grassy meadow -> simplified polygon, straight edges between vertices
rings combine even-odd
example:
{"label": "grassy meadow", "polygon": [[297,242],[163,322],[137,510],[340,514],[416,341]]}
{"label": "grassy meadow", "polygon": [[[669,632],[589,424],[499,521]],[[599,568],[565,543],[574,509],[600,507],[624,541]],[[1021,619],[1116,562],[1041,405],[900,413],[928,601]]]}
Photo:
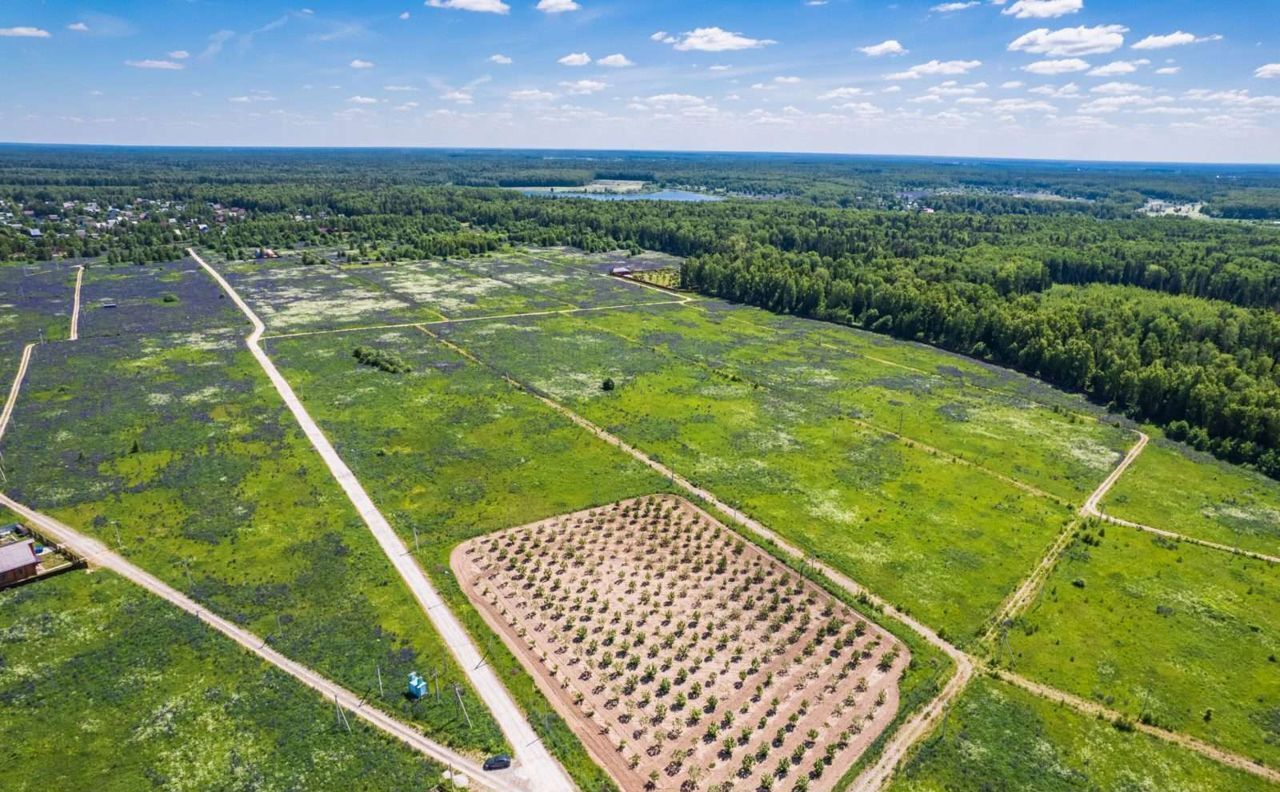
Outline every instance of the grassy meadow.
{"label": "grassy meadow", "polygon": [[976,678],[954,704],[936,731],[918,745],[888,789],[892,792],[1025,792],[1068,792],[1072,790],[1158,790],[1162,792],[1250,792],[1274,788],[1255,776],[1225,766],[1140,732],[1122,732],[1110,724],[1048,702],[1020,689],[987,677]]}
{"label": "grassy meadow", "polygon": [[354,690],[376,692],[377,667],[389,683],[380,705],[422,725],[429,735],[448,744],[481,754],[503,748],[502,736],[477,699],[469,702],[473,729],[452,702],[422,702],[409,709],[399,694],[409,670],[442,669],[444,680],[465,680],[426,618],[305,438],[234,329],[172,336],[99,338],[38,348],[3,447],[11,496],[98,538],[216,612],[250,628],[283,652]]}
{"label": "grassy meadow", "polygon": [[[612,786],[536,688],[532,680],[474,610],[449,571],[448,555],[459,542],[492,531],[664,489],[666,481],[621,452],[595,439],[553,411],[414,328],[270,340],[267,350],[380,508],[410,547],[416,544],[423,566],[470,631],[541,734],[584,789],[597,790]],[[413,369],[406,374],[393,374],[358,364],[351,353],[356,346],[373,347],[393,354]]]}
{"label": "grassy meadow", "polygon": [[440,769],[415,752],[350,716],[351,734],[336,722],[333,706],[311,690],[254,657],[198,621],[108,571],[73,572],[0,594],[0,761],[5,771],[4,789],[14,792],[88,788],[108,792],[156,789],[194,792],[244,790],[422,790],[440,782]]}
{"label": "grassy meadow", "polygon": [[1100,702],[1132,717],[1194,736],[1274,766],[1280,758],[1280,570],[1271,564],[1111,525],[1083,534],[1068,550],[1046,582],[1039,597],[1011,629],[997,657],[1003,664],[1029,677]]}
{"label": "grassy meadow", "polygon": [[1119,481],[1103,503],[1103,510],[1112,516],[1206,540],[1271,555],[1280,555],[1280,482],[1241,467],[1230,465],[1181,445],[1154,438],[1143,453]]}
{"label": "grassy meadow", "polygon": [[[766,388],[713,366],[703,365],[629,341],[595,325],[612,319],[621,327],[632,319],[630,312],[590,318],[562,316],[447,326],[448,337],[490,363],[559,400],[770,526],[791,541],[825,560],[962,643],[973,637],[1070,518],[1070,512],[1049,499],[1034,497],[979,470],[909,446],[854,423],[820,399],[799,398],[793,390]],[[615,390],[603,389],[604,378],[615,380]]]}
{"label": "grassy meadow", "polygon": [[0,392],[6,395],[24,346],[42,340],[55,341],[67,338],[74,294],[75,269],[67,265],[0,263]]}

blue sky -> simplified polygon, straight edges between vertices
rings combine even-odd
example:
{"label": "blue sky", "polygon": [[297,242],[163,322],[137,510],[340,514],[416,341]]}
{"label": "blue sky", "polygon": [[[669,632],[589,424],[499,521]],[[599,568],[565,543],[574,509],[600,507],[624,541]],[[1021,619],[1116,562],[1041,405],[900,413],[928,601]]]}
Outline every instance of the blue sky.
{"label": "blue sky", "polygon": [[854,0],[433,0],[409,2],[315,0],[300,6],[241,0],[120,0],[96,5],[57,1],[0,0],[0,63],[8,77],[0,91],[0,141],[197,145],[485,146],[803,151],[1104,159],[1280,162],[1280,2],[1273,0],[984,0],[937,2]]}

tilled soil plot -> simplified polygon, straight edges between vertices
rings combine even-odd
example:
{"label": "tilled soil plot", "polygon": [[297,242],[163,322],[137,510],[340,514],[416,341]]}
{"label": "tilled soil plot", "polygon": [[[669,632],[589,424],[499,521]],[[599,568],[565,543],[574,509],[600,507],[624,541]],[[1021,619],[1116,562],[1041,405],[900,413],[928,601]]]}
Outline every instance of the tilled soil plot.
{"label": "tilled soil plot", "polygon": [[673,496],[651,496],[564,516],[474,539],[456,548],[451,563],[466,592],[591,751],[624,790],[829,790],[892,720],[898,706],[898,678],[911,658],[895,638],[733,533],[687,501]]}

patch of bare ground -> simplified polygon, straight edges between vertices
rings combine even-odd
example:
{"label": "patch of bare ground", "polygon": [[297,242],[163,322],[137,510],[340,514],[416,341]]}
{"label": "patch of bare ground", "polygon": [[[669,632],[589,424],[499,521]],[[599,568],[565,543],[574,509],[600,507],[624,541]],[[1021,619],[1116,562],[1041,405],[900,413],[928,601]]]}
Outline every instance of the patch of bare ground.
{"label": "patch of bare ground", "polygon": [[907,649],[884,630],[736,535],[689,502],[675,496],[649,496],[475,538],[455,549],[450,562],[466,593],[517,656],[596,759],[624,790],[829,790],[893,719],[898,707],[898,681],[910,658]]}

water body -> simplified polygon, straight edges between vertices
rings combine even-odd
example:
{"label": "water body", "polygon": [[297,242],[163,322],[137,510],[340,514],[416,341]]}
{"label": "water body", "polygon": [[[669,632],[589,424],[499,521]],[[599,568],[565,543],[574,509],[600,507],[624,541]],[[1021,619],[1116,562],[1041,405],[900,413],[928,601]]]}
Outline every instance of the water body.
{"label": "water body", "polygon": [[723,197],[681,190],[666,190],[644,193],[593,193],[568,191],[522,190],[523,194],[527,196],[555,198],[577,198],[602,201],[639,201],[643,200],[656,201],[689,202],[715,202],[724,200]]}

